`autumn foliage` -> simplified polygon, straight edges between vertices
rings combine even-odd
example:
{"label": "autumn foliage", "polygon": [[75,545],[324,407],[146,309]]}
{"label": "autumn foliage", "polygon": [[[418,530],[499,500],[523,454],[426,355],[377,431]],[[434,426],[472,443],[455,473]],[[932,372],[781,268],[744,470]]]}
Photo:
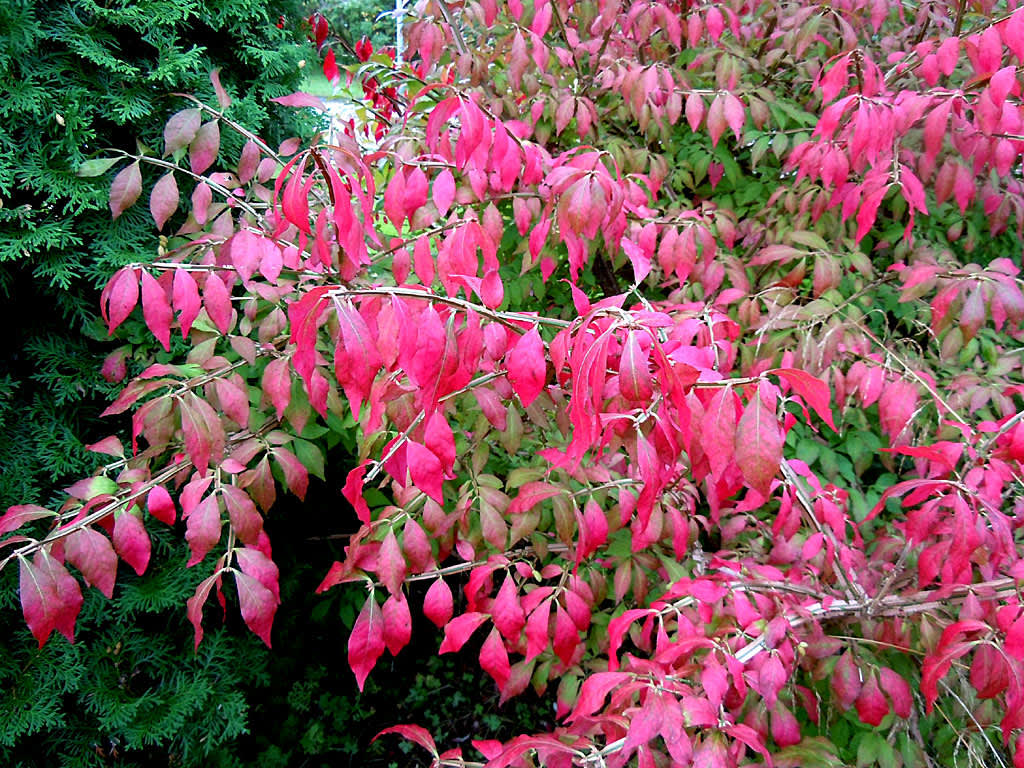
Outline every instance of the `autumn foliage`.
{"label": "autumn foliage", "polygon": [[[40,645],[56,630],[72,640],[83,582],[110,596],[120,560],[141,574],[151,557],[147,527],[181,528],[197,564],[214,567],[186,607],[199,644],[209,597],[236,603],[248,627],[270,645],[279,577],[263,523],[282,487],[302,498],[331,446],[353,434],[356,460],[341,491],[359,521],[341,562],[326,564],[321,591],[354,580],[368,589],[347,646],[360,687],[382,657],[410,644],[413,611],[443,630],[440,653],[473,651],[505,698],[556,687],[558,727],[553,733],[473,742],[490,766],[839,765],[849,745],[829,735],[855,722],[866,764],[922,766],[945,759],[938,734],[948,723],[974,760],[1024,765],[1023,418],[1021,277],[1024,11],[965,1],[953,7],[853,0],[823,6],[761,2],[421,2],[414,10],[406,67],[364,49],[356,76],[369,83],[363,121],[309,146],[270,147],[221,115],[231,96],[219,88],[220,108],[191,103],[167,123],[162,157],[129,157],[112,181],[113,216],[139,201],[145,165],[165,166],[147,201],[158,229],[177,221],[163,260],[118,271],[101,297],[110,331],[139,318],[169,354],[128,384],[107,413],[131,415],[131,446],[111,437],[94,447],[116,460],[71,488],[61,510],[13,506],[0,521],[8,563],[19,561],[23,614]],[[443,752],[421,727],[389,728],[430,750],[435,765],[471,765],[459,747]],[[330,76],[339,77],[326,25],[312,24]],[[220,152],[220,130],[243,131],[245,146],[236,158]],[[422,604],[411,605],[411,583],[429,581]],[[301,109],[317,101],[298,93],[281,101]]]}

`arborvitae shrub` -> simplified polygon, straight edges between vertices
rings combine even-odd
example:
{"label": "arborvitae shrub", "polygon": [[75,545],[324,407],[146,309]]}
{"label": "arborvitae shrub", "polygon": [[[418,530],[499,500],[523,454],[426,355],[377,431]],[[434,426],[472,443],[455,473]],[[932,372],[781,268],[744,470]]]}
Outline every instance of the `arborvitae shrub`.
{"label": "arborvitae shrub", "polygon": [[[80,163],[108,147],[135,151],[136,141],[157,150],[166,117],[185,106],[178,92],[214,97],[209,72],[218,67],[232,102],[227,114],[274,143],[297,133],[308,133],[313,126],[267,100],[298,90],[302,76],[301,61],[314,55],[307,38],[302,4],[293,0],[212,0],[205,2],[144,0],[128,3],[98,3],[87,0],[7,0],[0,4],[0,81],[4,86],[0,105],[0,318],[9,338],[0,352],[0,469],[0,506],[29,499],[43,502],[57,481],[89,469],[96,463],[83,449],[98,410],[111,393],[98,373],[100,359],[111,350],[98,342],[107,335],[93,323],[98,305],[98,286],[119,266],[156,257],[152,223],[141,211],[129,212],[112,223],[107,202],[110,174],[87,179],[75,175]],[[225,136],[225,151],[232,150],[235,137]],[[158,176],[147,177],[143,196]]]}

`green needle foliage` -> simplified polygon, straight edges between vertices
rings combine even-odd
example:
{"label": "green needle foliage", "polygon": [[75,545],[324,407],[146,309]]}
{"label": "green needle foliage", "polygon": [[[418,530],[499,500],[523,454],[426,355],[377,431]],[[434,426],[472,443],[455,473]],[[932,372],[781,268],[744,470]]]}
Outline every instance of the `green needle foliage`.
{"label": "green needle foliage", "polygon": [[302,79],[302,60],[313,57],[301,4],[292,0],[141,0],[109,3],[86,0],[6,0],[0,4],[0,223],[0,318],[9,340],[0,352],[0,505],[44,500],[58,482],[95,464],[82,447],[94,435],[93,420],[111,392],[98,372],[99,359],[110,351],[98,342],[106,336],[94,323],[99,285],[123,264],[155,259],[152,223],[143,206],[112,222],[108,207],[109,175],[84,179],[75,174],[81,163],[109,148],[136,151],[136,141],[157,148],[166,118],[185,104],[175,93],[197,94],[216,104],[209,74],[216,67],[233,101],[226,114],[273,142],[310,130],[292,110],[268,111],[268,99],[297,91]]}

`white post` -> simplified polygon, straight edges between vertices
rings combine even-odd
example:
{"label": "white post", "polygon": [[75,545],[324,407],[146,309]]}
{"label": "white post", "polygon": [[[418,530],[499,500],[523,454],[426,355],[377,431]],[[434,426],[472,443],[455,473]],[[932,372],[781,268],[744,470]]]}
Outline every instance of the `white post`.
{"label": "white post", "polygon": [[405,11],[405,0],[395,0],[395,9],[394,14],[396,27],[395,31],[396,49],[396,65],[401,66],[403,62],[404,46],[403,26]]}

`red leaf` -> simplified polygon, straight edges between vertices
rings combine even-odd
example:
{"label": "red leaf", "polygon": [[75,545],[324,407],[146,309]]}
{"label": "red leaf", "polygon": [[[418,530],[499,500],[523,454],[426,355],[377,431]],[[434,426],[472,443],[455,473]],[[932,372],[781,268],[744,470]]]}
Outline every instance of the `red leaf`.
{"label": "red leaf", "polygon": [[350,303],[338,301],[335,305],[341,333],[338,343],[335,365],[335,373],[339,383],[343,387],[350,402],[353,418],[358,419],[363,401],[369,398],[373,382],[382,364],[382,360],[372,333],[361,315]]}
{"label": "red leaf", "polygon": [[913,698],[910,686],[904,677],[886,667],[878,667],[881,687],[892,702],[893,710],[899,718],[910,718],[913,702]]}
{"label": "red leaf", "polygon": [[544,344],[536,327],[532,327],[529,332],[519,338],[514,347],[508,354],[507,361],[508,378],[524,407],[528,407],[543,390],[547,374],[547,367]]}
{"label": "red leaf", "polygon": [[420,490],[439,504],[444,504],[443,485],[443,473],[441,462],[433,452],[423,445],[415,441],[408,440],[406,454],[409,471],[413,484]]}
{"label": "red leaf", "polygon": [[560,494],[564,492],[563,488],[541,481],[532,481],[523,486],[516,497],[508,507],[507,514],[512,515],[520,514],[532,510],[537,504],[546,499]]}
{"label": "red leaf", "polygon": [[76,530],[65,539],[65,558],[81,572],[87,584],[96,588],[109,599],[112,595],[116,577],[118,559],[109,539],[101,533],[91,528],[86,527]]}
{"label": "red leaf", "polygon": [[409,642],[411,635],[411,617],[407,601],[404,595],[400,594],[389,596],[382,606],[382,612],[384,627],[383,631],[386,647],[393,656],[397,655]]}
{"label": "red leaf", "polygon": [[620,685],[632,681],[633,677],[630,673],[620,672],[597,672],[586,677],[581,686],[574,709],[566,721],[570,723],[581,718],[591,716],[601,708],[608,693]]}
{"label": "red leaf", "polygon": [[140,517],[129,511],[125,511],[117,516],[114,526],[113,535],[113,546],[119,556],[140,575],[144,573],[148,565],[151,553],[151,542]]}
{"label": "red leaf", "polygon": [[222,411],[231,419],[244,429],[248,427],[250,411],[250,405],[247,392],[240,387],[236,381],[218,377],[214,382],[214,386]]}
{"label": "red leaf", "polygon": [[363,478],[368,468],[368,463],[364,462],[351,470],[348,474],[342,493],[356,511],[357,516],[362,523],[369,524],[371,519],[369,509],[363,497]]}
{"label": "red leaf", "polygon": [[718,141],[728,125],[726,120],[724,98],[723,94],[719,93],[712,102],[707,114],[707,126],[709,134],[711,138],[713,147],[717,145]]}
{"label": "red leaf", "polygon": [[106,305],[107,309],[108,330],[110,334],[130,315],[138,301],[139,293],[139,279],[136,270],[126,267],[116,273],[109,283],[105,292],[108,300]]}
{"label": "red leaf", "polygon": [[199,291],[195,280],[187,270],[179,269],[174,273],[172,292],[172,300],[174,309],[179,312],[178,320],[183,339],[187,337],[194,321],[198,315],[201,307]]}
{"label": "red leaf", "polygon": [[546,598],[531,612],[526,624],[526,632],[527,644],[526,661],[533,659],[547,648],[550,642],[549,629],[552,600]]}
{"label": "red leaf", "polygon": [[241,615],[249,629],[264,641],[267,646],[271,647],[270,635],[273,621],[279,601],[270,590],[255,578],[239,571],[235,571],[235,581],[238,594]]}
{"label": "red leaf", "polygon": [[432,199],[442,218],[447,214],[455,198],[456,188],[454,178],[450,170],[445,167],[437,176],[434,181],[432,188]]}
{"label": "red leaf", "polygon": [[827,424],[834,430],[836,430],[830,405],[831,393],[825,382],[802,370],[785,368],[779,368],[766,372],[778,376],[786,381],[793,389],[818,415]]}
{"label": "red leaf", "polygon": [[383,618],[381,610],[372,593],[368,597],[356,620],[348,642],[348,656],[349,664],[355,675],[359,689],[363,690],[366,679],[385,649]]}
{"label": "red leaf", "polygon": [[182,148],[186,147],[193,141],[201,124],[201,111],[197,108],[188,108],[180,111],[171,116],[164,128],[165,156],[170,155]]}
{"label": "red leaf", "polygon": [[309,219],[309,203],[305,181],[303,174],[305,164],[304,160],[294,164],[291,176],[285,185],[281,199],[281,207],[287,221],[297,227],[303,233],[310,235],[311,231]]}
{"label": "red leaf", "polygon": [[252,577],[270,591],[276,601],[280,601],[279,574],[278,568],[268,555],[259,549],[251,547],[246,547],[234,550],[241,571]]}
{"label": "red leaf", "polygon": [[879,726],[884,718],[889,712],[889,704],[878,685],[876,675],[870,674],[865,682],[855,703],[860,719],[864,722],[875,727]]}
{"label": "red leaf", "polygon": [[186,566],[190,567],[202,561],[210,550],[216,545],[220,538],[222,524],[219,505],[216,495],[211,493],[197,506],[187,518],[185,539],[190,545],[191,556]]}
{"label": "red leaf", "polygon": [[28,504],[26,505],[18,505],[9,507],[7,511],[0,519],[0,535],[6,534],[19,528],[29,522],[47,517],[55,517],[55,513],[40,506]]}
{"label": "red leaf", "polygon": [[276,418],[279,420],[283,418],[284,413],[291,401],[291,371],[287,357],[277,357],[270,362],[264,370],[261,382],[263,391],[267,393],[276,412]]}
{"label": "red leaf", "polygon": [[738,424],[735,439],[735,457],[745,481],[763,497],[769,496],[771,483],[781,466],[784,435],[775,415],[765,407],[760,396],[756,394],[747,406]]}
{"label": "red leaf", "polygon": [[214,89],[217,98],[218,104],[222,110],[226,109],[231,105],[232,101],[221,83],[219,75],[221,68],[215,68],[210,73],[210,79]]}
{"label": "red leaf", "polygon": [[231,526],[239,539],[248,546],[255,546],[263,527],[263,521],[253,501],[247,493],[236,486],[226,484],[221,486],[221,490],[228,513]]}
{"label": "red leaf", "polygon": [[491,612],[495,626],[510,643],[517,643],[522,629],[525,623],[525,616],[519,601],[518,590],[511,573],[507,573],[504,581],[491,607]]}
{"label": "red leaf", "polygon": [[211,272],[205,280],[203,292],[203,303],[210,318],[222,334],[226,334],[230,331],[232,324],[232,313],[230,293],[222,280]]}
{"label": "red leaf", "polygon": [[480,666],[495,680],[500,690],[504,688],[508,682],[511,670],[506,649],[497,628],[493,628],[482,645],[479,655]]}
{"label": "red leaf", "polygon": [[220,141],[219,121],[212,120],[201,126],[189,146],[189,157],[191,169],[195,174],[200,174],[207,170],[215,161],[219,151]]}
{"label": "red leaf", "polygon": [[859,670],[851,652],[847,650],[839,658],[833,670],[831,681],[832,688],[835,692],[844,710],[850,708],[860,695],[862,684]]}
{"label": "red leaf", "polygon": [[571,663],[579,642],[577,627],[569,615],[561,606],[557,604],[556,608],[555,629],[553,645],[556,655],[567,667]]}
{"label": "red leaf", "polygon": [[304,92],[296,92],[283,97],[271,98],[270,101],[286,106],[299,108],[304,107],[314,108],[320,111],[325,111],[326,107],[324,101],[318,97]]}
{"label": "red leaf", "polygon": [[625,397],[631,400],[648,400],[653,394],[649,364],[650,351],[642,348],[637,331],[630,329],[620,357],[619,372],[619,382],[620,390]]}
{"label": "red leaf", "polygon": [[449,587],[443,578],[438,578],[431,584],[424,598],[423,613],[429,619],[439,628],[444,627],[451,618],[453,610],[453,597]]}
{"label": "red leaf", "polygon": [[290,491],[302,501],[305,497],[308,486],[308,472],[306,468],[291,451],[282,447],[273,449],[273,455],[278,465],[282,470],[285,476],[285,482]]}
{"label": "red leaf", "polygon": [[440,654],[459,651],[476,629],[488,618],[487,614],[478,612],[469,612],[456,617],[447,623],[444,628],[445,636],[439,650]]}
{"label": "red leaf", "polygon": [[151,515],[160,521],[168,525],[173,525],[176,518],[176,511],[174,503],[166,489],[161,486],[154,486],[147,495],[147,508]]}
{"label": "red leaf", "polygon": [[758,671],[758,685],[768,707],[774,707],[777,700],[778,694],[787,681],[786,671],[777,654],[771,653],[764,661]]}
{"label": "red leaf", "polygon": [[414,518],[408,517],[403,528],[402,549],[411,572],[421,572],[427,569],[433,561],[433,554],[430,543],[425,531]]}
{"label": "red leaf", "polygon": [[115,220],[126,210],[135,204],[142,191],[142,181],[141,172],[138,160],[119,172],[115,177],[112,183],[109,199],[109,205],[112,215]]}
{"label": "red leaf", "polygon": [[187,600],[187,615],[194,628],[194,647],[197,649],[203,637],[202,620],[203,607],[214,584],[218,582],[222,571],[217,571],[198,585],[193,596]]}
{"label": "red leaf", "polygon": [[125,457],[123,446],[120,441],[116,436],[111,435],[95,443],[86,445],[85,449],[89,451],[117,457],[121,459]]}
{"label": "red leaf", "polygon": [[323,72],[326,79],[333,84],[340,80],[340,74],[333,49],[328,49],[327,53],[324,59],[323,66]]}
{"label": "red leaf", "polygon": [[734,460],[736,440],[736,402],[734,394],[728,389],[717,390],[707,405],[701,420],[699,433],[702,447],[709,461],[712,478],[718,480]]}
{"label": "red leaf", "polygon": [[433,739],[429,732],[420,726],[414,725],[397,725],[385,729],[379,732],[374,738],[371,743],[384,735],[392,733],[396,733],[411,741],[422,746],[429,751],[437,758],[438,754],[437,748]]}
{"label": "red leaf", "polygon": [[147,326],[166,351],[170,351],[170,326],[172,319],[172,310],[163,287],[147,271],[143,270],[141,276],[141,292],[144,318]]}
{"label": "red leaf", "polygon": [[745,112],[742,102],[731,92],[724,93],[724,105],[723,109],[726,122],[733,131],[737,139],[741,139],[745,118]]}
{"label": "red leaf", "polygon": [[179,202],[179,191],[172,171],[162,177],[154,186],[150,198],[150,211],[158,229],[162,229],[168,220],[176,212]]}
{"label": "red leaf", "polygon": [[402,584],[406,574],[406,562],[393,529],[389,529],[379,549],[377,559],[377,570],[380,580],[393,596],[402,596]]}
{"label": "red leaf", "polygon": [[59,631],[72,643],[74,639],[74,627],[83,599],[77,581],[67,572],[65,568],[44,549],[39,549],[32,563],[26,557],[20,557],[20,594],[24,618],[41,648],[55,628]]}

